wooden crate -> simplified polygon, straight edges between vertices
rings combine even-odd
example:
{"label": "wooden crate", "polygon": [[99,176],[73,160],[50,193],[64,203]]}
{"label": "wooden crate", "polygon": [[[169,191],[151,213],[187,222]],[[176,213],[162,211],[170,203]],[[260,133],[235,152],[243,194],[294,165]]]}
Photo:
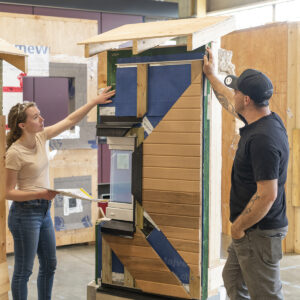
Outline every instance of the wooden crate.
{"label": "wooden crate", "polygon": [[[30,15],[4,13],[0,13],[0,36],[13,44],[22,45],[37,45],[50,47],[50,61],[61,63],[88,63],[84,57],[84,51],[81,46],[77,45],[78,40],[97,34],[98,30],[98,25],[96,20],[88,20]],[[97,150],[93,149],[89,149],[85,151],[75,149],[71,150],[59,150],[54,160],[50,162],[51,184],[55,178],[59,178],[84,174],[92,176],[92,193],[95,198],[97,197]],[[84,229],[56,232],[58,246],[76,243],[90,242],[94,241],[94,229],[91,227]],[[92,70],[88,67],[87,85],[88,83],[87,99],[90,99],[97,94],[97,82],[96,69]],[[13,239],[6,225],[6,248],[8,253],[13,252]],[[87,122],[96,122],[96,107],[88,115]],[[93,203],[92,210],[92,221],[95,221],[98,210],[97,206]],[[8,205],[6,205],[6,213],[8,213]],[[52,215],[54,218],[54,209],[52,208]],[[64,165],[64,168],[59,167]]]}
{"label": "wooden crate", "polygon": [[[299,170],[298,155],[298,139],[297,131],[300,127],[300,114],[298,105],[299,101],[300,59],[299,49],[300,33],[300,23],[275,23],[269,25],[237,31],[222,38],[222,48],[233,51],[233,57],[232,61],[236,68],[236,73],[239,74],[246,68],[252,68],[260,70],[266,74],[272,81],[274,86],[274,94],[270,102],[271,110],[279,114],[286,127],[289,138],[290,150],[290,157],[288,169],[288,174],[286,186],[287,206],[287,214],[289,222],[289,231],[284,243],[285,252],[300,252],[299,241],[300,241],[299,202],[298,194],[299,192],[299,179],[298,175]],[[237,143],[238,139],[236,132],[237,124],[235,119],[231,115],[224,111],[223,113],[222,174],[222,215],[223,233],[230,235],[229,208],[230,176],[234,153],[234,149]]]}

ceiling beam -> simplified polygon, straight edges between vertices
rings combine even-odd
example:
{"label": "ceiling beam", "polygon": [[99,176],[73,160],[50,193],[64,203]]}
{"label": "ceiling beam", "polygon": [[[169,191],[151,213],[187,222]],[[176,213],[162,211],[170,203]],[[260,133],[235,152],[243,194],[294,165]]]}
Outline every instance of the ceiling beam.
{"label": "ceiling beam", "polygon": [[14,4],[34,6],[45,7],[57,8],[74,9],[90,11],[94,11],[116,13],[137,15],[144,16],[161,17],[178,18],[178,4],[161,1],[147,0],[78,0],[11,0],[7,0],[5,1],[0,1],[0,3],[7,4]]}

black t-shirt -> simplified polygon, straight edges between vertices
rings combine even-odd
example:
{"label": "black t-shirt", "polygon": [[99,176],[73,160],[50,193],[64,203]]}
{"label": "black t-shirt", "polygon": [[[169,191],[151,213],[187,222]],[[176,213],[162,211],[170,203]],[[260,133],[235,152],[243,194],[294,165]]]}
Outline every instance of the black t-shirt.
{"label": "black t-shirt", "polygon": [[250,200],[257,190],[256,182],[264,180],[269,180],[278,179],[278,194],[276,199],[266,216],[256,224],[262,229],[274,229],[287,226],[288,223],[286,215],[286,199],[284,185],[286,181],[289,152],[289,147],[287,134],[282,121],[276,113],[272,112],[271,114],[260,119],[240,129],[240,139],[233,164],[231,178],[232,185],[230,195],[230,221],[233,222],[242,212]]}

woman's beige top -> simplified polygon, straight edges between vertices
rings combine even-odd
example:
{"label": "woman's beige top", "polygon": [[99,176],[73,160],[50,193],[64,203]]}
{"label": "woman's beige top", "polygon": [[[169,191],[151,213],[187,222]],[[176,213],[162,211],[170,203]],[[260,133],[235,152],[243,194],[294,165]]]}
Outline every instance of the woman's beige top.
{"label": "woman's beige top", "polygon": [[49,166],[48,157],[46,149],[46,141],[47,139],[45,131],[36,134],[36,144],[35,148],[31,149],[21,145],[17,141],[10,146],[6,153],[6,168],[18,171],[17,180],[17,186],[19,190],[36,190],[38,186],[43,187],[49,187]]}

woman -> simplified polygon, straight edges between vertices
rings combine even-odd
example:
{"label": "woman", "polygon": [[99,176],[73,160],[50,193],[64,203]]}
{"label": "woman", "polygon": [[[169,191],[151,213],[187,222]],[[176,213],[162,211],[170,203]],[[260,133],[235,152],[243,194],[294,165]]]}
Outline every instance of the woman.
{"label": "woman", "polygon": [[14,240],[15,265],[12,281],[12,294],[14,300],[27,300],[27,283],[32,272],[35,257],[37,252],[40,266],[37,283],[39,300],[51,299],[51,295],[56,264],[56,248],[54,227],[50,215],[51,200],[55,197],[56,193],[45,189],[39,189],[38,186],[49,187],[49,166],[45,142],[77,124],[95,105],[111,103],[110,98],[116,93],[108,87],[98,97],[92,100],[71,114],[63,120],[51,126],[44,128],[44,121],[37,106],[32,102],[18,104],[12,107],[8,116],[8,125],[10,129],[7,138],[6,167],[7,174],[6,199],[13,200],[8,217],[8,225]]}

